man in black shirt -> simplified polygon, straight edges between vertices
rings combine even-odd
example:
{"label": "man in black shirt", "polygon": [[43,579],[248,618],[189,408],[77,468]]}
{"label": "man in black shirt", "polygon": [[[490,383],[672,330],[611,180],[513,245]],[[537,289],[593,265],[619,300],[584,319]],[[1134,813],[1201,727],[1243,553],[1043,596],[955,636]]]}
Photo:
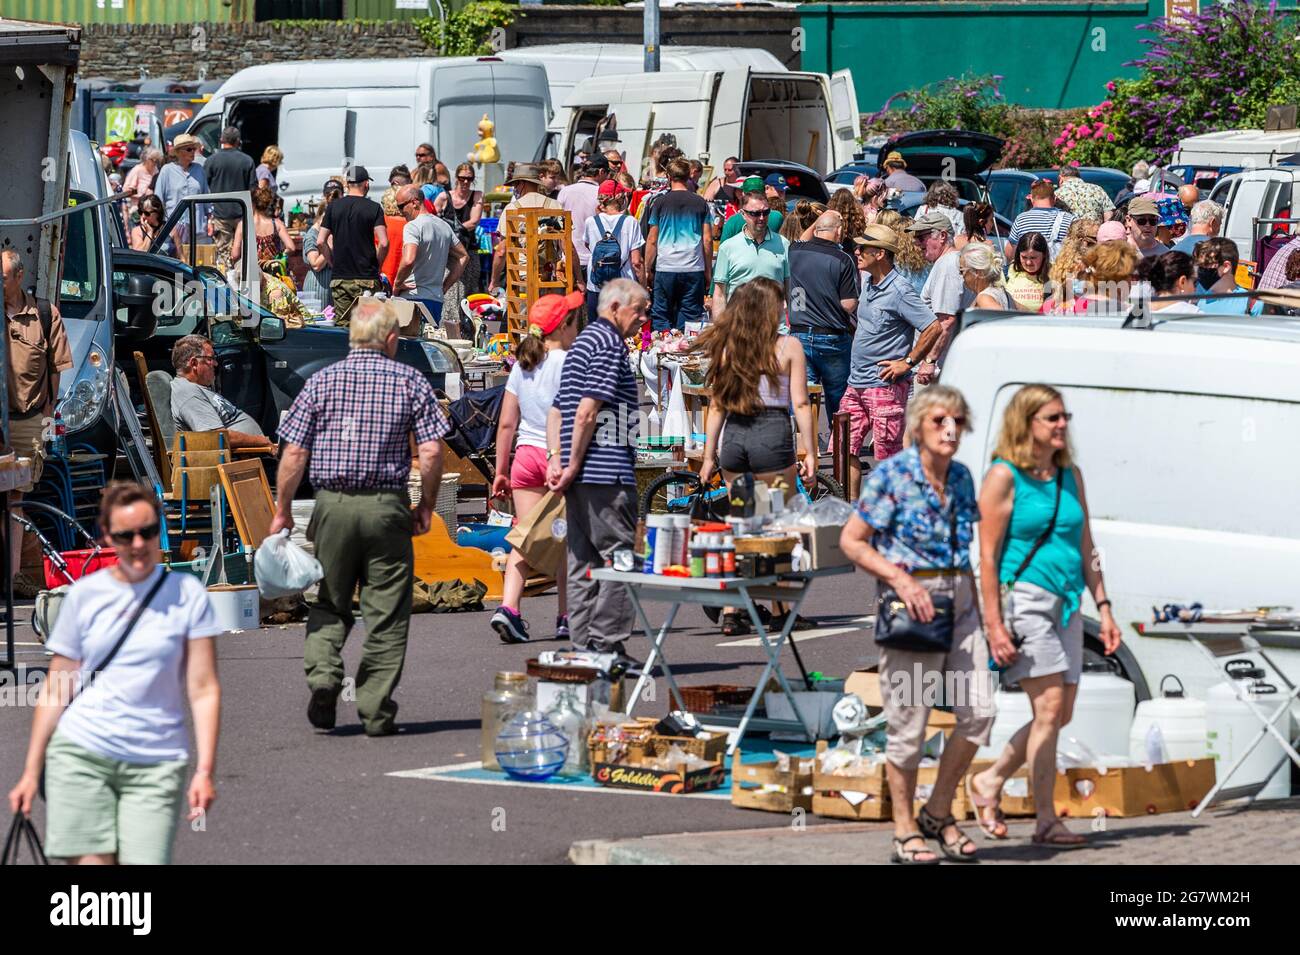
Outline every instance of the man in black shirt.
{"label": "man in black shirt", "polygon": [[847,386],[854,329],[854,321],[860,290],[860,278],[856,263],[840,246],[843,224],[839,212],[827,211],[816,220],[812,239],[791,243],[789,251],[789,324],[791,333],[803,343],[810,380],[823,385],[828,416],[833,419]]}
{"label": "man in black shirt", "polygon": [[[336,326],[348,327],[353,306],[362,295],[378,289],[379,263],[387,256],[388,240],[382,207],[366,197],[372,180],[364,166],[357,165],[345,170],[347,182],[346,195],[329,204],[318,232],[317,249],[323,251],[331,270],[330,292]],[[332,251],[328,239],[333,236]]]}
{"label": "man in black shirt", "polygon": [[[241,150],[241,134],[237,127],[231,126],[224,129],[220,138],[220,150],[205,162],[204,169],[209,191],[213,193],[252,191],[256,188],[255,164],[252,157]],[[216,248],[216,265],[224,271],[230,268],[230,253],[236,224],[242,220],[243,212],[238,202],[214,203],[209,223]],[[252,228],[251,218],[245,228]]]}

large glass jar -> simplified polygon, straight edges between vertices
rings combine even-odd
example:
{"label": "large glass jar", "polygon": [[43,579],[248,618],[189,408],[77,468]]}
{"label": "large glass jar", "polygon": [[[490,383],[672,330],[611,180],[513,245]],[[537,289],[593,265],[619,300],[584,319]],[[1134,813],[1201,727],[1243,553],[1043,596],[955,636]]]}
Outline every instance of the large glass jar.
{"label": "large glass jar", "polygon": [[577,687],[572,684],[564,684],[560,690],[556,702],[545,715],[568,741],[568,748],[564,764],[559,773],[564,776],[584,776],[590,771],[587,742],[589,723],[586,704],[579,698]]}
{"label": "large glass jar", "polygon": [[526,674],[517,672],[500,671],[495,674],[494,688],[483,695],[481,706],[481,757],[483,769],[501,771],[495,753],[497,736],[515,714],[531,709],[535,704],[535,696]]}

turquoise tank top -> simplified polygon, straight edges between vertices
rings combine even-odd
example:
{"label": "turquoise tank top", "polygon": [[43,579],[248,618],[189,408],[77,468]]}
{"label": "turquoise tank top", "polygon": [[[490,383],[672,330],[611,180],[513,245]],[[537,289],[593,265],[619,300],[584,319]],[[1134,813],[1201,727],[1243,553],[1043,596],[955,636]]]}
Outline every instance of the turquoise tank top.
{"label": "turquoise tank top", "polygon": [[[1062,625],[1067,625],[1078,609],[1085,584],[1081,548],[1084,514],[1072,468],[1064,470],[1060,506],[1053,532],[1039,549],[1018,580],[1038,586],[1063,599]],[[1014,506],[1004,542],[1004,548],[999,570],[999,578],[1002,583],[1010,583],[1016,571],[1051,520],[1056,494],[1056,479],[1040,482],[1009,462],[999,457],[993,461],[1010,467],[1014,477]]]}

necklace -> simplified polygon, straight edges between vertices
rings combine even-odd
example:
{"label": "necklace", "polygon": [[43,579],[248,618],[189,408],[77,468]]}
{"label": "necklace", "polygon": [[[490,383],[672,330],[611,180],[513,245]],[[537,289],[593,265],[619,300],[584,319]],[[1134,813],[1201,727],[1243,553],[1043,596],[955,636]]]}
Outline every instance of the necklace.
{"label": "necklace", "polygon": [[1050,479],[1054,476],[1056,469],[1055,465],[1050,465],[1046,467],[1034,467],[1030,469],[1030,474],[1037,479],[1045,481]]}

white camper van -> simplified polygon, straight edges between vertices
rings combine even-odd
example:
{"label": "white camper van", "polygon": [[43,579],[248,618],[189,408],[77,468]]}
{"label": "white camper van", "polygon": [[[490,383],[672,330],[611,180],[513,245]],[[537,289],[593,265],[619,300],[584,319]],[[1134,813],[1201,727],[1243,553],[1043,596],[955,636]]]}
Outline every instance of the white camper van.
{"label": "white camper van", "polygon": [[[1060,317],[1008,317],[1000,313],[972,312],[954,342],[943,372],[943,383],[959,388],[971,404],[974,432],[963,438],[958,456],[979,481],[988,468],[1005,407],[1021,385],[1041,380],[1061,390],[1071,414],[1070,437],[1085,478],[1092,525],[1116,619],[1125,635],[1118,661],[1143,698],[1171,672],[1199,699],[1220,678],[1184,637],[1140,636],[1130,624],[1151,622],[1153,605],[1202,603],[1206,611],[1284,605],[1300,608],[1300,518],[1291,477],[1300,466],[1295,435],[1300,432],[1300,320],[1274,317],[1181,316],[1148,329],[1122,328],[1119,320]],[[1259,639],[1293,680],[1300,680],[1300,638],[1281,633]],[[1093,599],[1084,596],[1085,649],[1099,654]]]}
{"label": "white camper van", "polygon": [[208,153],[215,152],[222,127],[233,124],[241,129],[245,150],[258,159],[264,146],[277,144],[285,157],[279,172],[280,189],[287,206],[320,195],[325,179],[340,173],[346,160],[366,166],[371,175],[382,179],[392,165],[413,163],[415,147],[423,141],[433,144],[440,160],[452,168],[466,157],[479,137],[477,125],[485,113],[494,121],[502,158],[532,158],[542,144],[551,110],[544,68],[530,64],[502,62],[493,58],[460,57],[383,60],[306,61],[271,64],[243,69],[225,82],[188,129],[201,138]]}
{"label": "white camper van", "polygon": [[1204,134],[1186,138],[1180,141],[1170,165],[1179,166],[1262,168],[1275,165],[1281,160],[1300,151],[1300,129],[1281,130],[1237,129]]}
{"label": "white camper van", "polygon": [[1256,241],[1279,228],[1291,228],[1300,200],[1300,167],[1273,167],[1256,169],[1231,175],[1218,182],[1209,197],[1227,209],[1226,220],[1221,227],[1221,234],[1235,242],[1242,262],[1254,262],[1256,255]]}
{"label": "white camper van", "polygon": [[[593,77],[643,73],[645,53],[643,46],[626,43],[568,43],[522,47],[501,52],[496,55],[505,62],[537,64],[546,68],[554,113],[548,128],[559,142],[568,126],[569,111],[563,106],[573,88],[581,81]],[[788,72],[786,66],[769,51],[756,48],[689,46],[665,46],[660,48],[660,71],[667,72],[722,70],[747,67],[762,73]]]}
{"label": "white camper van", "polygon": [[852,161],[859,133],[859,114],[851,72],[843,70],[831,75],[808,72],[772,72],[743,66],[730,69],[661,73],[650,83],[643,74],[595,76],[577,83],[564,105],[570,112],[559,156],[568,163],[587,140],[611,124],[617,130],[619,145],[633,167],[643,169],[653,143],[663,133],[671,133],[686,155],[716,166],[733,154],[743,160],[782,159],[797,162],[824,172]]}

